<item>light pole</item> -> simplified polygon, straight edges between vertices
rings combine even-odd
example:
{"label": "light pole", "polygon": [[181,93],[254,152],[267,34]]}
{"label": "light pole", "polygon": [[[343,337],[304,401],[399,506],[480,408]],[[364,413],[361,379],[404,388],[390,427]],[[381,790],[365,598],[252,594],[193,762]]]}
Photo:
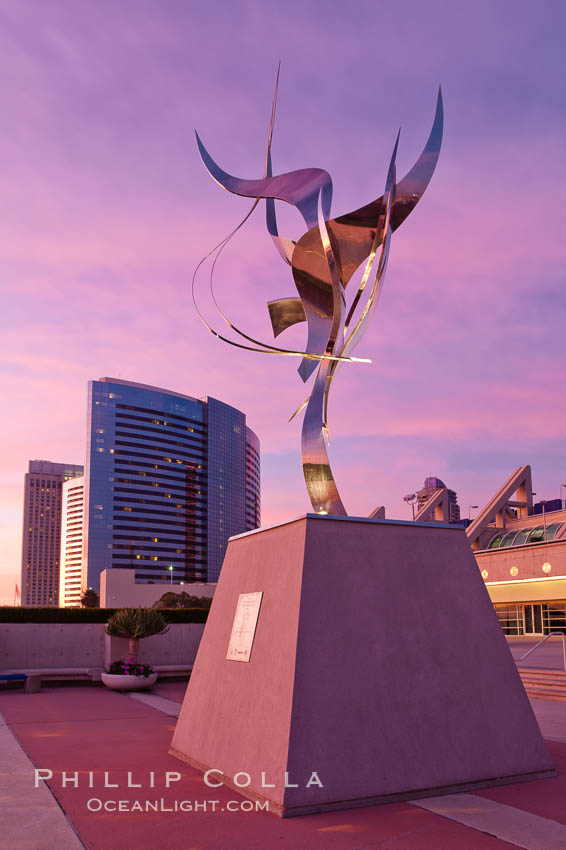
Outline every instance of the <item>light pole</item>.
{"label": "light pole", "polygon": [[562,509],[566,509],[566,502],[562,497],[562,490],[566,488],[566,484],[561,484],[560,487],[560,493],[561,507]]}
{"label": "light pole", "polygon": [[412,509],[412,519],[414,522],[415,516],[415,503],[417,499],[417,495],[414,493],[406,495],[403,499],[406,503],[410,504]]}
{"label": "light pole", "polygon": [[542,507],[543,523],[544,532],[543,534],[543,538],[546,542],[546,514],[545,512],[546,500],[540,500],[540,503]]}
{"label": "light pole", "polygon": [[469,505],[468,508],[468,519],[472,520],[471,519],[471,510],[474,509],[478,509],[479,506],[477,505]]}
{"label": "light pole", "polygon": [[170,564],[168,568],[168,569],[170,572],[170,580],[171,586],[173,583],[173,572],[174,568],[173,564]]}

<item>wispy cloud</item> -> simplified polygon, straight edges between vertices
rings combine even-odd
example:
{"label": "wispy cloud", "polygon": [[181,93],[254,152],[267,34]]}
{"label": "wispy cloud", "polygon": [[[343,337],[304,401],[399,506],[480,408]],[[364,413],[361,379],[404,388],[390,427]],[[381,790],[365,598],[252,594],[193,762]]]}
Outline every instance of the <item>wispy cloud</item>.
{"label": "wispy cloud", "polygon": [[[213,395],[244,409],[264,448],[263,506],[266,522],[307,509],[299,461],[299,423],[286,420],[306,394],[293,361],[227,349],[204,329],[193,312],[188,284],[197,261],[242,217],[249,204],[215,187],[198,161],[193,132],[197,127],[217,160],[231,172],[250,177],[261,173],[276,61],[284,60],[273,152],[277,171],[316,164],[333,173],[335,214],[353,209],[381,194],[394,135],[401,123],[400,172],[412,165],[429,130],[438,82],[443,84],[446,112],[445,142],[437,172],[421,205],[395,235],[383,300],[359,352],[373,359],[372,366],[344,366],[331,400],[332,457],[348,509],[365,513],[384,501],[390,514],[404,515],[402,496],[432,471],[461,493],[462,505],[486,498],[516,459],[540,468],[539,491],[554,492],[566,406],[561,389],[565,301],[563,218],[563,5],[547,2],[544,14],[527,2],[479,0],[468,8],[441,0],[424,5],[406,0],[389,7],[361,0],[354,13],[335,3],[326,4],[322,27],[319,2],[275,4],[130,0],[83,3],[23,0],[0,9],[3,123],[0,145],[2,332],[2,452],[3,572],[18,569],[22,478],[29,457],[81,462],[84,456],[86,381],[105,374],[155,384],[198,396]],[[218,263],[218,293],[228,316],[254,336],[269,337],[266,300],[293,293],[292,278],[269,244],[260,209]],[[300,236],[300,220],[288,211],[281,217],[291,236]],[[206,275],[199,282],[199,301],[211,316]],[[303,344],[303,328],[288,331],[291,345]],[[557,462],[547,460],[551,445]]]}

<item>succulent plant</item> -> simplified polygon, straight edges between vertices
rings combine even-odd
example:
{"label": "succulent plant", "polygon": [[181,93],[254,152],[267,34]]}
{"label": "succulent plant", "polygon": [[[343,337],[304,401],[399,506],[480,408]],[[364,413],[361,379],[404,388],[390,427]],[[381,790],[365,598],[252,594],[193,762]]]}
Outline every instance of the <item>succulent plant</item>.
{"label": "succulent plant", "polygon": [[110,636],[125,638],[129,640],[129,656],[136,661],[140,639],[164,633],[169,629],[160,611],[149,608],[127,608],[119,610],[112,615],[107,623],[105,631]]}

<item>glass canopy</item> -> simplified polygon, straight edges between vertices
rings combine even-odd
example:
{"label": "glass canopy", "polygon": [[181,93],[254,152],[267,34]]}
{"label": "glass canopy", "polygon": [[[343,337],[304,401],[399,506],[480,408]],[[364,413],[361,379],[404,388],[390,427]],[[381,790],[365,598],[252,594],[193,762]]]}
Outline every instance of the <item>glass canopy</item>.
{"label": "glass canopy", "polygon": [[564,536],[559,533],[566,527],[566,523],[561,522],[547,524],[545,533],[544,525],[507,531],[505,530],[498,532],[489,542],[487,549],[497,549],[520,546],[535,543],[552,541],[559,536]]}

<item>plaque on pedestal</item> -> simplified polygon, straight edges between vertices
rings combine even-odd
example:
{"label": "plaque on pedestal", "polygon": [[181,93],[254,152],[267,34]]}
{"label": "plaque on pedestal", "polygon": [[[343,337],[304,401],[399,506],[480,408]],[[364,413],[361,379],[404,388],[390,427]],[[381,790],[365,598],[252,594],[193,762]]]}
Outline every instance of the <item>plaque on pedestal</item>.
{"label": "plaque on pedestal", "polygon": [[228,660],[249,662],[257,623],[262,596],[262,592],[239,594],[227,655]]}

